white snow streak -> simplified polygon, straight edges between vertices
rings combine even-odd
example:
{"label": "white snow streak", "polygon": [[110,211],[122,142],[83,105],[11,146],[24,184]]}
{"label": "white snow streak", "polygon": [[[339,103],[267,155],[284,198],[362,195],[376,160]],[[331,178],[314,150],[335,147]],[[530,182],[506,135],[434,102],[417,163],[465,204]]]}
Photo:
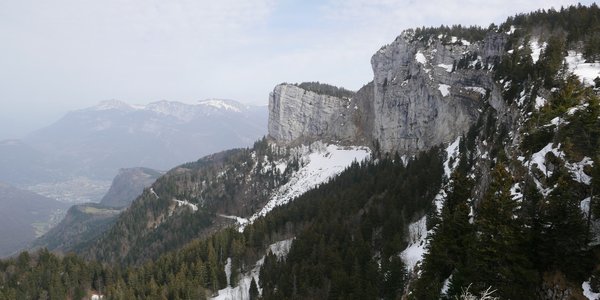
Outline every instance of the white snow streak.
{"label": "white snow streak", "polygon": [[186,206],[187,206],[192,209],[193,212],[197,211],[198,209],[197,205],[190,202],[186,200],[184,200],[172,199],[177,203],[177,207]]}
{"label": "white snow streak", "polygon": [[[249,290],[253,277],[257,285],[260,294],[262,292],[262,288],[260,288],[259,276],[261,267],[264,263],[265,256],[257,261],[253,269],[244,274],[240,274],[241,277],[236,286],[234,287],[229,286],[218,291],[218,295],[208,299],[215,300],[249,300]],[[291,247],[294,238],[283,240],[270,245],[267,249],[279,258],[277,259],[285,259]],[[228,286],[229,284],[229,278],[231,273],[227,273],[227,268],[231,266],[231,258],[228,258],[227,263],[225,267],[225,271],[228,276]],[[230,268],[228,272],[231,272]]]}
{"label": "white snow streak", "polygon": [[465,89],[476,92],[482,95],[483,96],[485,96],[487,92],[485,88],[472,86],[467,86],[469,87],[465,87]]}
{"label": "white snow streak", "polygon": [[[446,179],[450,179],[451,175],[454,170],[458,165],[459,161],[458,157],[460,153],[459,154],[460,135],[457,139],[446,148],[446,157],[443,163],[444,170],[444,174]],[[441,213],[444,202],[447,196],[447,195],[443,186],[435,197],[434,201],[438,213]]]}
{"label": "white snow streak", "polygon": [[227,285],[228,287],[231,286],[231,269],[232,261],[230,257],[226,259],[228,260],[227,261],[225,266],[224,269],[226,275]]}
{"label": "white snow streak", "polygon": [[546,42],[545,42],[541,44],[540,45],[538,41],[531,41],[530,43],[530,47],[532,51],[531,56],[533,63],[536,63],[539,59],[541,52],[546,48],[547,44]]}
{"label": "white snow streak", "polygon": [[572,163],[566,162],[565,165],[570,172],[574,181],[588,185],[591,183],[591,178],[589,175],[585,174],[583,170],[587,166],[593,166],[593,160],[586,156],[580,162]]}
{"label": "white snow streak", "polygon": [[456,167],[458,164],[459,147],[460,141],[460,137],[461,136],[457,137],[455,141],[447,147],[446,152],[446,159],[444,162],[444,170],[446,178],[450,178],[452,172]]}
{"label": "white snow streak", "polygon": [[451,71],[452,73],[453,65],[451,64],[438,64],[437,66],[442,68],[446,70],[446,71],[450,73]]}
{"label": "white snow streak", "polygon": [[541,150],[537,152],[532,155],[532,166],[535,164],[540,171],[547,177],[551,177],[552,173],[551,171],[547,170],[546,165],[546,155],[551,152],[557,157],[562,158],[563,156],[562,152],[558,150],[560,144],[555,148],[553,147],[553,143],[550,143]]}
{"label": "white snow streak", "polygon": [[198,103],[200,104],[213,107],[219,109],[228,110],[236,112],[241,112],[241,110],[237,107],[228,103],[225,101],[217,99],[211,99],[207,100],[201,101]]}
{"label": "white snow streak", "polygon": [[417,264],[422,260],[424,255],[426,251],[425,249],[427,233],[426,224],[426,216],[423,216],[421,219],[409,225],[409,246],[405,250],[400,253],[400,256],[406,265],[409,272],[412,272]]}

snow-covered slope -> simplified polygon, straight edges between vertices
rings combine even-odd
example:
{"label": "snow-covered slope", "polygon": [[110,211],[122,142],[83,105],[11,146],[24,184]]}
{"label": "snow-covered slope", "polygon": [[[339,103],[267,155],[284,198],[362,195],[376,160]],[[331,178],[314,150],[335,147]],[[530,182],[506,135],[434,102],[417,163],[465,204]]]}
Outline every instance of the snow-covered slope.
{"label": "snow-covered slope", "polygon": [[592,63],[586,63],[582,53],[580,53],[573,51],[569,51],[567,57],[566,55],[565,60],[569,67],[569,71],[578,76],[583,83],[589,85],[594,85],[594,79],[600,76],[600,63],[596,62]]}
{"label": "snow-covered slope", "polygon": [[[240,232],[244,229],[246,225],[250,224],[258,218],[265,215],[275,207],[285,204],[309,190],[327,181],[340,173],[354,162],[360,162],[370,157],[370,149],[366,147],[350,146],[326,145],[318,142],[308,146],[303,146],[296,148],[303,166],[295,173],[292,176],[287,183],[279,188],[272,194],[270,199],[266,205],[248,219],[236,218],[240,225]],[[277,166],[280,169],[285,169],[286,161],[280,161]]]}

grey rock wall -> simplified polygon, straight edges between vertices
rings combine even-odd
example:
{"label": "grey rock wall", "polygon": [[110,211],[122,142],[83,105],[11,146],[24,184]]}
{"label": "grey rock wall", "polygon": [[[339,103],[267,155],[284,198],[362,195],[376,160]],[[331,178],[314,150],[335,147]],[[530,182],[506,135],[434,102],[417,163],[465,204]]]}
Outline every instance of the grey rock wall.
{"label": "grey rock wall", "polygon": [[[489,104],[498,109],[502,108],[500,88],[494,81],[491,66],[503,54],[506,37],[502,34],[490,34],[482,41],[476,43],[460,42],[445,44],[439,39],[434,38],[426,41],[415,40],[406,32],[389,45],[381,48],[371,59],[374,76],[373,81],[360,89],[352,99],[343,99],[319,94],[291,85],[278,85],[270,96],[269,107],[269,136],[281,143],[307,142],[316,140],[344,142],[371,146],[378,142],[383,151],[410,155],[453,140],[458,136],[466,132],[477,119],[483,106]],[[461,59],[466,68],[454,68]]]}
{"label": "grey rock wall", "polygon": [[269,106],[269,120],[268,124],[269,136],[279,142],[291,144],[317,140],[344,143],[354,141],[358,131],[357,124],[352,120],[359,110],[352,98],[344,99],[337,97],[315,93],[290,84],[279,84],[270,95]]}

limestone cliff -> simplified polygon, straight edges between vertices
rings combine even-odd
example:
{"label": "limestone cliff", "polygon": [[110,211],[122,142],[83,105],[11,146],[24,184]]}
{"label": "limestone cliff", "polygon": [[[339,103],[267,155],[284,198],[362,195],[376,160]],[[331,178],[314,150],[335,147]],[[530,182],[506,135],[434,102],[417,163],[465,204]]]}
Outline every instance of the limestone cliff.
{"label": "limestone cliff", "polygon": [[380,143],[383,151],[398,151],[405,154],[411,154],[454,139],[467,130],[477,119],[479,112],[485,101],[497,102],[501,97],[499,86],[494,83],[490,69],[503,47],[503,39],[490,34],[484,41],[473,43],[456,39],[455,43],[445,43],[435,38],[422,41],[414,38],[409,34],[403,34],[391,44],[383,48],[372,57],[371,61],[374,74],[373,107],[374,120],[372,138]]}
{"label": "limestone cliff", "polygon": [[366,85],[351,98],[345,99],[320,94],[292,85],[285,84],[276,86],[270,97],[269,106],[269,134],[276,142],[287,144],[316,140],[337,141],[371,146],[378,143],[383,151],[397,151],[402,154],[411,154],[454,139],[466,131],[476,121],[481,109],[486,103],[496,106],[501,102],[500,88],[493,80],[493,66],[504,50],[506,38],[503,34],[490,33],[483,40],[470,42],[453,37],[439,37],[417,38],[409,31],[399,36],[395,41],[379,50],[371,59],[374,76],[373,81]]}
{"label": "limestone cliff", "polygon": [[358,134],[357,122],[353,119],[359,116],[359,108],[353,98],[345,98],[316,93],[291,84],[279,84],[270,95],[269,106],[269,117],[268,128],[270,137],[279,142],[290,144],[318,140],[343,143],[354,142]]}

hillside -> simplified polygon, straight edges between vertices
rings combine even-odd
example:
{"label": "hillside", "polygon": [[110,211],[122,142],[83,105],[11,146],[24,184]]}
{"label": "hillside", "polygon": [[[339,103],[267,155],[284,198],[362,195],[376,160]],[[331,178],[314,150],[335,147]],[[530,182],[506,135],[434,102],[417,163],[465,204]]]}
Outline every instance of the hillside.
{"label": "hillside", "polygon": [[[174,299],[399,299],[596,299],[600,297],[600,207],[597,197],[600,186],[600,69],[595,43],[600,27],[600,8],[577,6],[556,11],[539,11],[508,18],[505,23],[484,28],[455,26],[406,30],[391,43],[381,48],[372,58],[373,81],[354,93],[316,83],[276,85],[269,99],[269,135],[249,148],[220,152],[170,170],[143,192],[108,231],[79,252],[90,261],[54,256],[44,251],[0,263],[1,296],[25,298],[31,292],[54,291],[59,298],[90,289],[116,299],[160,297]],[[39,285],[34,279],[44,272],[72,274],[74,264],[82,283],[73,285],[54,274],[50,282]]]}
{"label": "hillside", "polygon": [[146,168],[130,168],[128,169],[121,169],[113,181],[109,190],[99,203],[88,203],[75,205],[70,208],[63,219],[46,233],[42,236],[33,241],[29,247],[32,249],[45,248],[51,251],[62,253],[66,253],[79,250],[86,245],[94,241],[114,224],[120,213],[124,211],[138,196],[142,194],[144,188],[148,187],[163,173],[159,171]]}
{"label": "hillside", "polygon": [[126,169],[121,169],[115,178],[114,178],[110,188],[101,200],[99,204],[106,206],[120,208],[129,206],[143,191],[144,188],[148,187],[158,178],[163,174],[163,172],[147,168],[128,168]]}
{"label": "hillside", "polygon": [[53,226],[59,222],[68,207],[67,205],[52,199],[47,198],[37,194],[19,189],[6,184],[0,183],[0,256],[3,257],[14,254],[23,249],[32,241],[46,232]]}

